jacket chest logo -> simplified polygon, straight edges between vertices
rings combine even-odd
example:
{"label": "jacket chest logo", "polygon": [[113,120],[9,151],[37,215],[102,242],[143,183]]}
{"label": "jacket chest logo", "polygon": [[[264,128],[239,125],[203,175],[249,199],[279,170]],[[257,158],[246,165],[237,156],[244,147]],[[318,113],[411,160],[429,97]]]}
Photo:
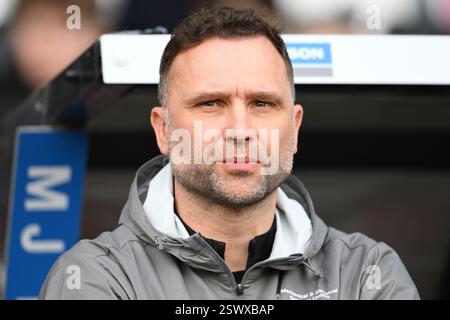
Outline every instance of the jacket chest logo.
{"label": "jacket chest logo", "polygon": [[320,289],[302,294],[298,293],[286,288],[282,288],[280,292],[281,294],[285,294],[289,295],[290,300],[322,300],[332,299],[336,298],[337,292],[338,294],[338,290],[337,288],[330,290],[324,290]]}

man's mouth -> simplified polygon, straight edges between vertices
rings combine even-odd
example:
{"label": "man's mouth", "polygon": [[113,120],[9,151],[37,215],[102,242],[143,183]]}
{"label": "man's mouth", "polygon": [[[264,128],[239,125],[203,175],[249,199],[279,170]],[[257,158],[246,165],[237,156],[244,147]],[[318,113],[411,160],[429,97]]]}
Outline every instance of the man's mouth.
{"label": "man's mouth", "polygon": [[233,170],[246,171],[250,171],[255,169],[259,162],[258,160],[251,158],[247,156],[233,156],[235,157],[231,157],[224,159],[222,163],[218,163],[223,165],[227,168]]}
{"label": "man's mouth", "polygon": [[224,159],[223,163],[231,164],[236,163],[253,164],[257,164],[259,161],[256,160],[247,156],[235,156],[233,157],[232,157]]}

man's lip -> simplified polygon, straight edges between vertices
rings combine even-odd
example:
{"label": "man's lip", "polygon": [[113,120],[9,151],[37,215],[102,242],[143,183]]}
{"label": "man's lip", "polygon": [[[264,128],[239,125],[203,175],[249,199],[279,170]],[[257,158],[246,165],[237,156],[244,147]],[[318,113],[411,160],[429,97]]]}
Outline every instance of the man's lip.
{"label": "man's lip", "polygon": [[235,156],[236,157],[227,158],[223,160],[223,163],[230,163],[228,164],[235,163],[247,163],[254,164],[259,163],[259,161],[254,159],[247,156],[243,157],[239,157]]}

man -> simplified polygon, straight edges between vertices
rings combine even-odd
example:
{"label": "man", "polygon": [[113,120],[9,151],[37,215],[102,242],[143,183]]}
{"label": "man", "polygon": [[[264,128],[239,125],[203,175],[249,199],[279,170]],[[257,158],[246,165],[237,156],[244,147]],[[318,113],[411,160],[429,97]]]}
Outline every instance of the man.
{"label": "man", "polygon": [[416,288],[397,254],[384,243],[374,241],[359,233],[349,235],[328,227],[315,213],[311,199],[300,181],[291,174],[293,156],[297,150],[297,138],[303,115],[302,107],[294,102],[293,71],[285,46],[277,31],[251,11],[224,8],[217,10],[202,10],[192,15],[175,28],[161,59],[159,97],[162,105],[152,108],[151,121],[162,154],[142,166],[137,173],[118,226],[114,231],[104,233],[94,240],[84,240],[60,257],[50,272],[40,294],[43,299],[419,299]]}

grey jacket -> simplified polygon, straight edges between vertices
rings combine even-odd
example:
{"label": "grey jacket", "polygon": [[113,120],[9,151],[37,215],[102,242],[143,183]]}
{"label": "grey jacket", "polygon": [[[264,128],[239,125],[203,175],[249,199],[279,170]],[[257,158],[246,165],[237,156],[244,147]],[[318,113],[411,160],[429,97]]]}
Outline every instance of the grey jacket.
{"label": "grey jacket", "polygon": [[[327,226],[315,213],[311,199],[301,182],[292,174],[281,187],[285,194],[302,205],[311,221],[312,233],[304,254],[294,252],[288,255],[269,259],[255,264],[246,271],[240,284],[236,283],[232,273],[223,260],[198,233],[185,239],[167,235],[153,226],[146,217],[143,206],[150,181],[168,161],[166,157],[158,156],[145,164],[139,169],[134,180],[117,228],[111,232],[105,232],[93,240],[82,240],[59,258],[50,271],[40,293],[40,299],[254,299],[290,299],[294,300],[327,299],[420,299],[417,290],[411,278],[396,252],[383,242],[377,242],[360,233],[347,234]],[[278,234],[279,241],[274,241],[274,247],[288,245],[291,240],[288,235]],[[281,220],[281,224],[287,224],[289,220]]]}

